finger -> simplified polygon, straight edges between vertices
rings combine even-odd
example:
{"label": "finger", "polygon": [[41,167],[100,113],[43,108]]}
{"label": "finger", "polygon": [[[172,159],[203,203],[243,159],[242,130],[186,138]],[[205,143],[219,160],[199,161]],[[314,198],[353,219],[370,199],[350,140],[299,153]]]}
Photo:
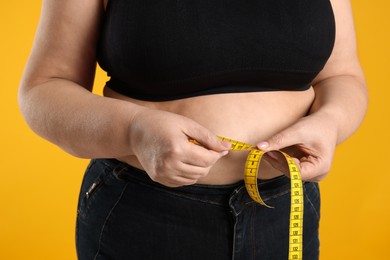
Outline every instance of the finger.
{"label": "finger", "polygon": [[305,157],[310,154],[315,154],[315,152],[307,147],[301,144],[299,144],[290,146],[280,149],[280,150],[284,152],[290,156],[294,158],[301,158]]}
{"label": "finger", "polygon": [[289,176],[289,168],[285,158],[281,153],[272,151],[264,154],[264,160],[266,160],[271,166],[277,170],[278,170],[284,174],[284,175]]}
{"label": "finger", "polygon": [[[301,158],[301,162],[299,159],[292,157],[293,160],[297,167],[299,168],[302,180],[307,181],[318,181],[319,176],[318,175],[319,170],[318,163],[314,162],[313,159],[310,161],[305,158]],[[286,160],[282,154],[278,152],[269,152],[264,155],[266,161],[270,163],[272,167],[282,172],[285,176],[290,177],[290,170],[288,164]]]}
{"label": "finger", "polygon": [[154,175],[152,179],[157,182],[162,183],[165,185],[169,184],[169,186],[175,185],[176,186],[185,185],[189,185],[197,182],[199,178],[206,177],[212,167],[201,167],[195,166],[180,162],[175,165],[174,168],[169,167],[164,170],[160,170],[158,174]]}
{"label": "finger", "polygon": [[[310,162],[307,158],[303,158],[302,157],[300,161],[298,158],[292,157],[293,161],[300,171],[301,176],[302,180],[307,181],[318,181],[318,165],[313,161],[313,157]],[[281,153],[272,151],[265,154],[264,157],[271,165],[273,167],[281,172],[288,177],[290,177],[290,170],[287,162],[284,156]]]}
{"label": "finger", "polygon": [[309,162],[305,162],[301,163],[301,174],[302,180],[307,181],[317,181],[318,175],[318,169],[315,168],[317,168],[313,163]]}
{"label": "finger", "polygon": [[210,170],[212,166],[208,167],[204,167],[196,166],[184,163],[183,163],[177,167],[177,170],[173,175],[189,179],[193,180],[197,180],[201,178],[206,177]]}
{"label": "finger", "polygon": [[302,180],[307,181],[315,181],[315,182],[323,180],[326,176],[329,173],[330,169],[327,163],[323,161],[318,158],[305,158],[301,160],[300,165]]}
{"label": "finger", "polygon": [[196,181],[190,180],[185,179],[185,180],[172,181],[168,181],[160,182],[159,183],[167,187],[174,188],[185,186],[187,186],[192,185],[196,183]]}
{"label": "finger", "polygon": [[192,185],[196,183],[198,179],[188,178],[181,176],[175,175],[174,175],[166,177],[160,176],[153,178],[153,181],[157,182],[165,186],[170,187],[178,187],[183,186]]}
{"label": "finger", "polygon": [[209,167],[215,164],[217,160],[218,160],[222,157],[228,154],[229,151],[216,152],[212,150],[208,150],[207,148],[189,143],[189,147],[183,155],[181,161],[184,163],[195,166],[202,167]]}
{"label": "finger", "polygon": [[208,130],[200,126],[199,126],[187,130],[185,133],[188,137],[192,139],[197,141],[200,144],[206,148],[217,152],[221,152],[229,150],[231,146],[231,142],[223,141],[217,137],[218,136]]}
{"label": "finger", "polygon": [[279,150],[283,148],[297,144],[299,144],[302,139],[299,132],[297,128],[293,126],[290,127],[276,134],[264,141],[262,141],[257,144],[257,148],[258,148],[264,151]]}

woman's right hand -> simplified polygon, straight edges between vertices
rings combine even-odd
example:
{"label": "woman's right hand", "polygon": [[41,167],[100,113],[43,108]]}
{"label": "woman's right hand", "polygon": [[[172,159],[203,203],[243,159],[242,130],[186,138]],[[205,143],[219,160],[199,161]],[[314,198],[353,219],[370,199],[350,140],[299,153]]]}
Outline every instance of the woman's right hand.
{"label": "woman's right hand", "polygon": [[[194,184],[201,178],[206,176],[209,172],[211,167],[222,157],[228,153],[231,143],[220,140],[216,135],[196,122],[186,117],[169,112],[153,109],[146,108],[140,110],[135,114],[129,127],[130,137],[130,144],[134,154],[151,179],[166,186],[175,187]],[[188,140],[192,138],[202,145],[195,145]]]}

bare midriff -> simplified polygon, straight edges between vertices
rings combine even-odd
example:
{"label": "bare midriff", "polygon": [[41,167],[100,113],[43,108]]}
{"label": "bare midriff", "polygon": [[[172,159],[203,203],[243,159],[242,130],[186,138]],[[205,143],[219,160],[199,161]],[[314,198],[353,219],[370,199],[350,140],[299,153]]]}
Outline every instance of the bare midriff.
{"label": "bare midriff", "polygon": [[[263,141],[287,127],[293,124],[302,117],[306,115],[314,99],[314,92],[312,88],[304,91],[277,91],[261,92],[239,93],[219,94],[200,96],[171,101],[155,102],[136,100],[120,94],[106,87],[104,90],[104,96],[115,98],[123,100],[147,107],[171,112],[188,117],[194,120],[218,135],[256,145],[259,141]],[[198,184],[210,184],[221,185],[234,183],[243,179],[243,171],[248,152],[243,152],[231,151],[228,155],[221,158],[211,169],[209,173],[206,177],[199,179]],[[282,175],[282,173],[271,166],[265,161],[262,165],[259,174],[259,179],[269,179]],[[125,158],[116,158],[121,161],[124,161],[132,166],[143,170],[141,165],[135,156],[129,156]]]}

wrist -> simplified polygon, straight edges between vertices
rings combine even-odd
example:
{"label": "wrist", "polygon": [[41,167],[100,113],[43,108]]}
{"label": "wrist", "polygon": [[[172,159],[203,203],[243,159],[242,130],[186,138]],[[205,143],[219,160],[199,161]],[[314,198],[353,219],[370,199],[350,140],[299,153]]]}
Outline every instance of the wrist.
{"label": "wrist", "polygon": [[128,147],[130,154],[128,155],[135,155],[136,147],[137,144],[142,140],[142,136],[144,131],[144,129],[142,125],[142,121],[144,121],[144,119],[148,117],[147,112],[147,111],[151,109],[145,107],[139,106],[137,106],[131,109],[131,113],[128,117],[127,124],[127,128],[126,126],[127,132],[126,131],[127,136],[126,143],[129,148]]}
{"label": "wrist", "polygon": [[337,111],[332,107],[328,107],[330,108],[324,106],[319,109],[315,111],[310,111],[312,112],[308,115],[313,119],[314,119],[314,124],[316,124],[320,128],[324,135],[326,135],[329,141],[334,140],[335,144],[339,143],[339,138],[340,140],[339,134],[342,127],[342,119],[339,115]]}

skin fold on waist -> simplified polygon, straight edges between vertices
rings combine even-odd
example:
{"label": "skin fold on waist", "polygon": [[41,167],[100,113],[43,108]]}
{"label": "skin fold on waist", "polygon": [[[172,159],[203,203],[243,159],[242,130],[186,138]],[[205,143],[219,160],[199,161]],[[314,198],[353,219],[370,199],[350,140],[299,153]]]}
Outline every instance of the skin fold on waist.
{"label": "skin fold on waist", "polygon": [[[304,91],[251,92],[249,93],[235,93],[200,96],[177,100],[158,102],[145,101],[133,99],[118,93],[106,87],[104,90],[104,96],[123,100],[137,104],[146,107],[170,112],[185,116],[194,120],[218,135],[253,144],[266,139],[281,130],[293,124],[298,120],[306,115],[314,99],[314,92],[312,88]],[[213,184],[220,185],[233,183],[243,179],[243,171],[248,153],[244,152],[231,151],[228,155],[220,159],[210,170],[209,174],[205,177],[199,179],[198,183],[203,184]],[[259,171],[259,178],[264,179],[270,179],[281,175],[282,173],[272,167],[265,161],[262,161]],[[142,167],[135,156],[130,156],[116,159],[123,161],[137,168],[142,169]]]}

